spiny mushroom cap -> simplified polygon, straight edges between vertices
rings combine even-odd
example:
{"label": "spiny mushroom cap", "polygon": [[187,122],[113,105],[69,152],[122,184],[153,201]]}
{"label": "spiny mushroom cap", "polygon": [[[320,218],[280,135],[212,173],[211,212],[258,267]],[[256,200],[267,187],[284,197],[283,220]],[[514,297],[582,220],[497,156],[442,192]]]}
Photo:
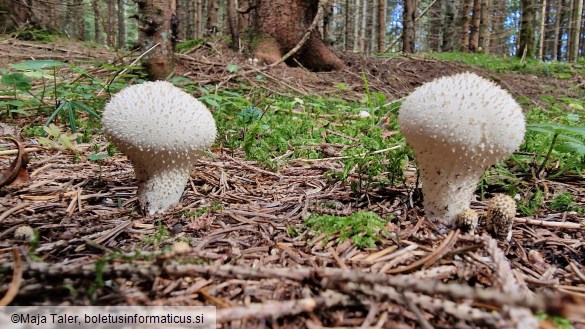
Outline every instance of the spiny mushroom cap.
{"label": "spiny mushroom cap", "polygon": [[508,195],[500,194],[495,194],[488,202],[488,206],[486,218],[486,226],[488,230],[493,232],[498,237],[506,237],[507,242],[511,240],[512,228],[516,212],[516,204],[514,199]]}
{"label": "spiny mushroom cap", "polygon": [[456,225],[461,231],[465,233],[474,234],[478,224],[478,216],[477,212],[472,209],[468,208],[457,214]]}
{"label": "spiny mushroom cap", "polygon": [[132,160],[136,158],[142,158],[148,161],[149,157],[156,156],[178,160],[183,159],[188,160],[212,145],[216,136],[216,129],[215,122],[210,112],[200,101],[168,82],[162,81],[154,81],[128,87],[113,96],[106,106],[102,117],[102,121],[105,134],[118,148]]}
{"label": "spiny mushroom cap", "polygon": [[451,76],[440,78],[422,85],[409,95],[402,104],[398,118],[400,130],[413,150],[421,172],[425,210],[430,219],[452,225],[460,212],[469,207],[471,197],[484,170],[513,152],[522,142],[525,131],[524,117],[521,108],[514,100],[510,94],[493,83],[473,73],[462,73]]}
{"label": "spiny mushroom cap", "polygon": [[462,73],[447,77],[443,77],[422,85],[407,97],[403,103],[399,115],[400,132],[408,139],[408,143],[414,148],[430,144],[441,148],[438,152],[444,153],[446,158],[456,157],[460,161],[492,164],[514,151],[522,142],[525,130],[524,118],[522,110],[509,93],[492,82],[473,73]]}

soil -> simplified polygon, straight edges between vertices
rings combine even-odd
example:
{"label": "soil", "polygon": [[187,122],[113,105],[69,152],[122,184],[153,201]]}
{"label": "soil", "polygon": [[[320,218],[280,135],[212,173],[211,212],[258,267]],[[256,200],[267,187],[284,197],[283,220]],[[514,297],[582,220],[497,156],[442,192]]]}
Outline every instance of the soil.
{"label": "soil", "polygon": [[[517,217],[511,242],[493,239],[481,225],[475,235],[441,231],[425,218],[414,190],[408,187],[380,187],[361,199],[353,194],[349,186],[329,178],[328,171],[343,166],[338,159],[283,161],[274,173],[226,149],[214,148],[212,157],[198,162],[179,205],[164,215],[145,217],[136,211],[136,183],[130,162],[121,155],[97,161],[87,160],[91,145],[79,145],[79,156],[27,143],[30,180],[19,185],[4,186],[0,192],[0,282],[5,304],[16,305],[66,304],[79,305],[217,305],[219,328],[305,327],[310,328],[338,327],[397,328],[432,327],[441,328],[510,328],[533,319],[529,310],[567,317],[577,326],[585,324],[585,223],[576,213],[544,211],[535,217]],[[283,94],[332,94],[356,101],[364,96],[363,71],[371,89],[385,94],[391,100],[400,99],[422,83],[453,72],[472,71],[497,81],[517,97],[524,96],[537,106],[542,94],[577,97],[585,91],[574,87],[574,82],[547,77],[492,72],[475,67],[418,56],[402,56],[385,59],[339,54],[348,65],[346,72],[316,73],[280,65],[268,71],[217,43],[203,45],[186,54],[180,54],[176,73],[206,84],[228,87],[244,80],[256,87]],[[365,209],[396,218],[385,225],[389,233],[374,249],[359,249],[336,236],[317,236],[302,225],[309,213],[345,215]],[[43,47],[11,39],[0,42],[0,54],[7,55],[1,65],[32,58],[52,58],[74,62],[125,60],[113,53],[72,43]],[[582,206],[585,199],[585,182],[580,177],[568,176],[556,181],[527,179],[527,184],[542,184],[548,196],[558,191],[569,191]],[[38,242],[30,243],[14,238],[15,230],[26,224],[38,231]],[[484,218],[486,202],[478,199],[471,204]],[[9,163],[15,154],[0,153],[3,166]],[[242,69],[235,73],[226,71],[226,64],[238,64]],[[106,141],[97,135],[95,142],[105,150]],[[341,94],[338,84],[343,82],[348,90]],[[200,215],[194,211],[203,207],[210,209]],[[186,249],[176,242],[191,241]],[[162,226],[172,234],[159,235]],[[260,82],[255,75],[263,74],[268,78]],[[408,177],[414,177],[414,168],[409,169]]]}

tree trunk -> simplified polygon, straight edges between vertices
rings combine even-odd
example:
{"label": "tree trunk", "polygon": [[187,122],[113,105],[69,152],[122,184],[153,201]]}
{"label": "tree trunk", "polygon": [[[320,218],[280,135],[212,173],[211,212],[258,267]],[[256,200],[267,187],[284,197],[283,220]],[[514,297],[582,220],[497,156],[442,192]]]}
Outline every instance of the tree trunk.
{"label": "tree trunk", "polygon": [[481,20],[479,38],[479,45],[481,48],[481,52],[488,54],[489,52],[491,35],[490,30],[492,24],[491,19],[492,13],[491,4],[489,0],[481,0],[481,7],[480,12]]}
{"label": "tree trunk", "polygon": [[473,7],[473,13],[472,17],[470,37],[469,46],[469,51],[473,52],[477,52],[479,48],[479,36],[481,21],[481,0],[474,0]]}
{"label": "tree trunk", "polygon": [[124,0],[118,0],[118,9],[117,7],[118,13],[118,46],[117,44],[118,49],[122,49],[125,47],[126,37],[126,30],[125,9],[125,5]]}
{"label": "tree trunk", "polygon": [[11,32],[16,30],[20,28],[25,25],[28,20],[30,20],[30,8],[28,4],[24,1],[0,0],[0,31],[7,32]]}
{"label": "tree trunk", "polygon": [[369,35],[367,32],[368,28],[368,24],[371,28],[371,22],[369,22],[369,18],[370,16],[368,10],[368,4],[366,0],[363,0],[362,3],[361,27],[360,30],[360,50],[359,48],[360,53],[367,53],[367,38],[368,40],[370,35],[371,37],[371,31]]}
{"label": "tree trunk", "polygon": [[95,42],[99,44],[103,44],[102,33],[103,20],[100,6],[100,2],[97,0],[92,0],[92,7],[94,14],[94,34]]}
{"label": "tree trunk", "polygon": [[519,37],[519,45],[516,56],[522,58],[532,58],[534,53],[534,27],[535,17],[534,13],[535,9],[534,4],[534,0],[521,0],[521,23]]}
{"label": "tree trunk", "polygon": [[114,7],[113,0],[107,0],[106,3],[107,4],[106,8],[107,12],[106,29],[106,38],[108,46],[114,46],[113,26],[114,22],[113,23]]}
{"label": "tree trunk", "polygon": [[414,53],[415,37],[415,24],[416,14],[417,0],[404,0],[403,22],[403,26],[402,41],[403,41],[402,50],[405,53]]}
{"label": "tree trunk", "polygon": [[539,38],[538,57],[541,60],[545,60],[545,57],[546,53],[544,48],[545,44],[545,28],[547,20],[547,0],[543,0],[542,2],[541,9],[539,34]]}
{"label": "tree trunk", "polygon": [[332,44],[333,36],[331,33],[331,25],[333,18],[333,11],[334,9],[333,4],[334,6],[333,1],[329,1],[325,9],[323,19],[323,39],[326,43],[327,44]]}
{"label": "tree trunk", "polygon": [[[305,0],[259,0],[255,12],[252,28],[253,37],[258,41],[255,50],[255,57],[268,64],[276,63],[287,53],[295,48],[315,18],[319,8],[323,1]],[[321,37],[319,30],[314,28],[305,44],[285,63],[292,65],[298,63],[311,70],[320,71],[339,70],[344,68],[345,64],[327,48]]]}
{"label": "tree trunk", "polygon": [[196,10],[195,31],[195,38],[200,38],[203,36],[202,33],[202,25],[203,17],[202,19],[203,13],[203,0],[196,0]]}
{"label": "tree trunk", "polygon": [[469,35],[470,27],[470,12],[473,4],[472,0],[464,0],[461,9],[459,16],[459,22],[458,26],[462,27],[460,31],[459,46],[459,51],[468,51],[470,43],[470,33]]}
{"label": "tree trunk", "polygon": [[435,1],[431,6],[429,10],[429,34],[428,39],[429,45],[429,49],[433,51],[440,51],[440,44],[441,26],[444,24],[441,18],[442,14],[442,3],[439,1]]}
{"label": "tree trunk", "polygon": [[505,22],[507,15],[507,3],[504,1],[492,1],[494,15],[492,18],[492,32],[490,38],[490,52],[499,55],[503,55],[504,53],[506,35]]}
{"label": "tree trunk", "polygon": [[[84,41],[86,37],[85,30],[84,19],[80,19],[78,18],[77,20],[77,24],[76,31],[77,29],[77,34],[76,36],[78,40],[83,41]],[[75,0],[75,4],[76,6],[75,8],[76,16],[79,17],[84,17],[84,13],[85,5],[83,0]]]}
{"label": "tree trunk", "polygon": [[442,27],[443,31],[442,33],[443,37],[441,49],[446,52],[452,51],[455,44],[455,16],[456,10],[455,6],[456,0],[443,0],[445,12],[444,19]]}
{"label": "tree trunk", "polygon": [[186,34],[185,38],[188,39],[193,39],[197,37],[196,34],[196,17],[197,11],[196,7],[196,2],[202,0],[187,0],[186,4],[187,6],[187,11]]}
{"label": "tree trunk", "polygon": [[240,46],[240,41],[238,21],[238,16],[236,8],[236,0],[227,0],[227,12],[228,26],[230,33],[231,38],[230,47],[235,50],[239,50]]}
{"label": "tree trunk", "polygon": [[561,17],[562,7],[562,0],[554,0],[556,1],[555,8],[555,16],[552,40],[550,48],[551,54],[551,60],[556,60],[557,58],[557,50],[559,42],[560,21],[562,16]]}
{"label": "tree trunk", "polygon": [[64,23],[57,13],[57,6],[61,4],[60,2],[55,3],[51,2],[35,0],[30,2],[30,13],[31,11],[30,22],[31,26],[35,28],[48,30],[53,31],[57,30],[61,31]]}
{"label": "tree trunk", "polygon": [[573,62],[577,62],[578,58],[580,40],[581,28],[583,9],[583,0],[573,0],[571,15],[571,26],[569,38],[570,42],[569,44],[570,46],[568,50],[568,61]]}
{"label": "tree trunk", "polygon": [[377,50],[380,54],[385,51],[385,45],[386,23],[386,8],[387,0],[378,0],[377,21]]}
{"label": "tree trunk", "polygon": [[353,44],[350,31],[350,27],[352,22],[351,19],[352,15],[351,14],[351,7],[352,1],[348,0],[345,0],[345,35],[345,42],[344,47],[345,51],[349,51],[351,49],[351,45]]}
{"label": "tree trunk", "polygon": [[64,6],[64,23],[65,21],[64,27],[62,30],[67,36],[71,38],[75,36],[75,31],[76,25],[75,20],[76,16],[75,7],[75,0],[69,0],[62,3]]}
{"label": "tree trunk", "polygon": [[359,52],[359,48],[360,40],[359,36],[360,18],[361,0],[355,0],[355,4],[353,12],[353,41],[354,39],[353,48],[353,52]]}
{"label": "tree trunk", "polygon": [[206,30],[207,28],[206,34],[211,35],[215,35],[218,31],[218,9],[217,0],[208,0],[207,7],[207,15]]}
{"label": "tree trunk", "polygon": [[558,41],[557,46],[557,60],[560,61],[563,59],[563,37],[567,29],[565,23],[568,13],[566,10],[565,6],[567,2],[572,0],[563,0],[561,6],[559,24],[559,28],[557,36]]}
{"label": "tree trunk", "polygon": [[174,71],[174,47],[176,40],[176,31],[172,28],[175,15],[176,4],[175,0],[134,0],[138,5],[139,26],[141,46],[143,52],[157,45],[157,46],[143,57],[143,64],[150,80],[162,80],[167,78]]}

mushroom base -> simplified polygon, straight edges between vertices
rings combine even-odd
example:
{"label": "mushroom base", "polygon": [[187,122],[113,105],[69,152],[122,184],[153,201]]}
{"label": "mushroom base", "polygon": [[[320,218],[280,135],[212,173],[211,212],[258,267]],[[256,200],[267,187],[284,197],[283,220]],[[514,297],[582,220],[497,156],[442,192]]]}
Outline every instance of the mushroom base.
{"label": "mushroom base", "polygon": [[190,174],[190,168],[186,167],[178,167],[171,168],[159,167],[154,171],[147,171],[135,165],[134,167],[138,184],[137,195],[140,207],[144,214],[151,215],[164,212],[171,206],[179,202]]}

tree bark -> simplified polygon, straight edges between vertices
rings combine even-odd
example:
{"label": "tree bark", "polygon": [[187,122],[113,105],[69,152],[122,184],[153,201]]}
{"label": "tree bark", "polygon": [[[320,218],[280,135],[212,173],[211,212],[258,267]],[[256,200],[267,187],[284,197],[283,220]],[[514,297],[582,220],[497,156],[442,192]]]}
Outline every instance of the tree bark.
{"label": "tree bark", "polygon": [[[319,2],[312,0],[258,0],[253,17],[252,36],[257,42],[254,52],[255,56],[261,61],[268,64],[276,63],[287,53],[295,48],[315,18],[319,7],[324,1]],[[320,71],[339,70],[344,68],[345,64],[327,48],[321,37],[319,30],[315,28],[306,42],[286,63],[290,65],[299,64],[311,70]]]}
{"label": "tree bark", "polygon": [[546,53],[544,48],[545,46],[545,28],[547,20],[548,15],[546,10],[547,8],[547,0],[543,0],[542,3],[541,8],[541,12],[539,34],[538,58],[545,61],[545,57]]}
{"label": "tree bark", "polygon": [[477,52],[479,48],[479,40],[481,20],[481,0],[474,0],[473,7],[473,13],[472,17],[470,37],[469,44],[469,51],[473,52]]}
{"label": "tree bark", "polygon": [[203,0],[196,0],[196,10],[195,31],[195,38],[200,38],[204,35],[202,35],[203,9]]}
{"label": "tree bark", "polygon": [[325,11],[324,9],[323,24],[323,39],[326,43],[327,44],[332,44],[333,35],[331,33],[331,25],[333,18],[333,11],[334,9],[333,4],[334,6],[333,1],[329,1],[326,6]]}
{"label": "tree bark", "polygon": [[351,23],[351,17],[352,17],[351,13],[351,9],[352,1],[350,0],[345,0],[345,29],[344,33],[345,37],[344,44],[345,51],[350,51],[352,48],[353,41],[351,37],[350,29]]}
{"label": "tree bark", "polygon": [[386,8],[387,0],[378,0],[377,15],[377,50],[380,54],[385,51],[385,45],[386,23]]}
{"label": "tree bark", "polygon": [[444,4],[445,12],[443,24],[443,31],[442,33],[443,37],[441,51],[449,52],[453,50],[455,43],[455,29],[456,31],[455,22],[455,16],[456,10],[455,6],[456,0],[443,0]]}
{"label": "tree bark", "polygon": [[114,39],[115,39],[113,31],[114,20],[114,0],[107,0],[106,3],[107,3],[106,10],[107,8],[106,38],[108,46],[114,47]]}
{"label": "tree bark", "polygon": [[519,37],[519,45],[516,56],[522,58],[532,58],[534,54],[534,25],[535,17],[534,13],[535,9],[534,4],[534,0],[521,0],[521,23]]}
{"label": "tree bark", "polygon": [[240,37],[239,32],[238,17],[236,5],[236,0],[227,0],[227,14],[228,26],[231,38],[230,47],[235,50],[239,50],[240,46]]}
{"label": "tree bark", "polygon": [[218,9],[217,0],[208,0],[207,5],[207,15],[206,30],[207,28],[206,34],[211,35],[213,35],[217,33],[219,28],[218,25]]}
{"label": "tree bark", "polygon": [[118,0],[118,9],[117,7],[118,13],[118,43],[117,45],[118,49],[122,49],[125,47],[126,37],[126,30],[125,9],[125,4],[124,0]]}
{"label": "tree bark", "polygon": [[84,17],[84,13],[85,5],[83,0],[76,0],[75,2],[76,6],[75,9],[77,17],[78,17],[77,22],[77,39],[83,42],[86,38],[84,19],[79,19],[79,17]]}
{"label": "tree bark", "polygon": [[441,18],[442,14],[442,2],[436,0],[431,6],[429,10],[429,37],[428,35],[429,49],[432,51],[440,51],[441,37],[441,27],[444,23]]}
{"label": "tree bark", "polygon": [[99,44],[103,44],[102,34],[103,20],[100,6],[100,2],[97,0],[92,0],[92,7],[94,14],[94,34],[95,42]]}
{"label": "tree bark", "polygon": [[481,52],[486,54],[490,52],[490,45],[491,35],[490,30],[492,22],[491,19],[493,12],[491,6],[491,2],[488,0],[482,0],[481,3],[480,15],[481,17],[480,29],[479,38],[479,45],[481,48]]}
{"label": "tree bark", "polygon": [[556,57],[559,62],[563,59],[563,36],[565,33],[567,29],[565,24],[563,23],[565,22],[568,15],[568,13],[566,10],[565,6],[567,2],[572,0],[564,0],[562,1],[561,2],[560,11],[559,28],[557,36],[557,55]]}
{"label": "tree bark", "polygon": [[138,5],[139,26],[141,46],[141,50],[144,52],[152,48],[154,48],[143,57],[143,64],[150,80],[163,80],[170,76],[174,69],[174,48],[176,40],[176,31],[173,27],[173,21],[177,19],[175,17],[176,4],[175,0],[134,0]]}
{"label": "tree bark", "polygon": [[562,7],[562,0],[555,0],[555,11],[554,26],[552,34],[552,39],[550,48],[551,56],[551,60],[556,60],[557,58],[557,49],[559,42],[560,21],[562,16],[561,17]]}
{"label": "tree bark", "polygon": [[416,14],[417,0],[404,0],[404,6],[403,17],[402,50],[405,53],[414,53],[415,37],[415,24]]}
{"label": "tree bark", "polygon": [[577,62],[578,58],[580,39],[582,18],[583,10],[583,0],[573,0],[571,15],[571,28],[570,30],[571,32],[569,36],[570,41],[569,46],[568,61],[573,62]]}
{"label": "tree bark", "polygon": [[360,22],[360,18],[361,0],[355,0],[355,4],[353,12],[353,41],[354,39],[353,46],[353,52],[359,52],[360,44],[359,32]]}
{"label": "tree bark", "polygon": [[461,9],[459,16],[459,24],[457,25],[461,27],[460,33],[459,44],[459,51],[469,51],[470,37],[469,31],[470,29],[470,12],[473,4],[472,0],[464,0]]}
{"label": "tree bark", "polygon": [[26,1],[22,1],[0,0],[0,31],[11,32],[16,30],[22,27],[30,20],[31,16],[31,9],[30,4]]}

